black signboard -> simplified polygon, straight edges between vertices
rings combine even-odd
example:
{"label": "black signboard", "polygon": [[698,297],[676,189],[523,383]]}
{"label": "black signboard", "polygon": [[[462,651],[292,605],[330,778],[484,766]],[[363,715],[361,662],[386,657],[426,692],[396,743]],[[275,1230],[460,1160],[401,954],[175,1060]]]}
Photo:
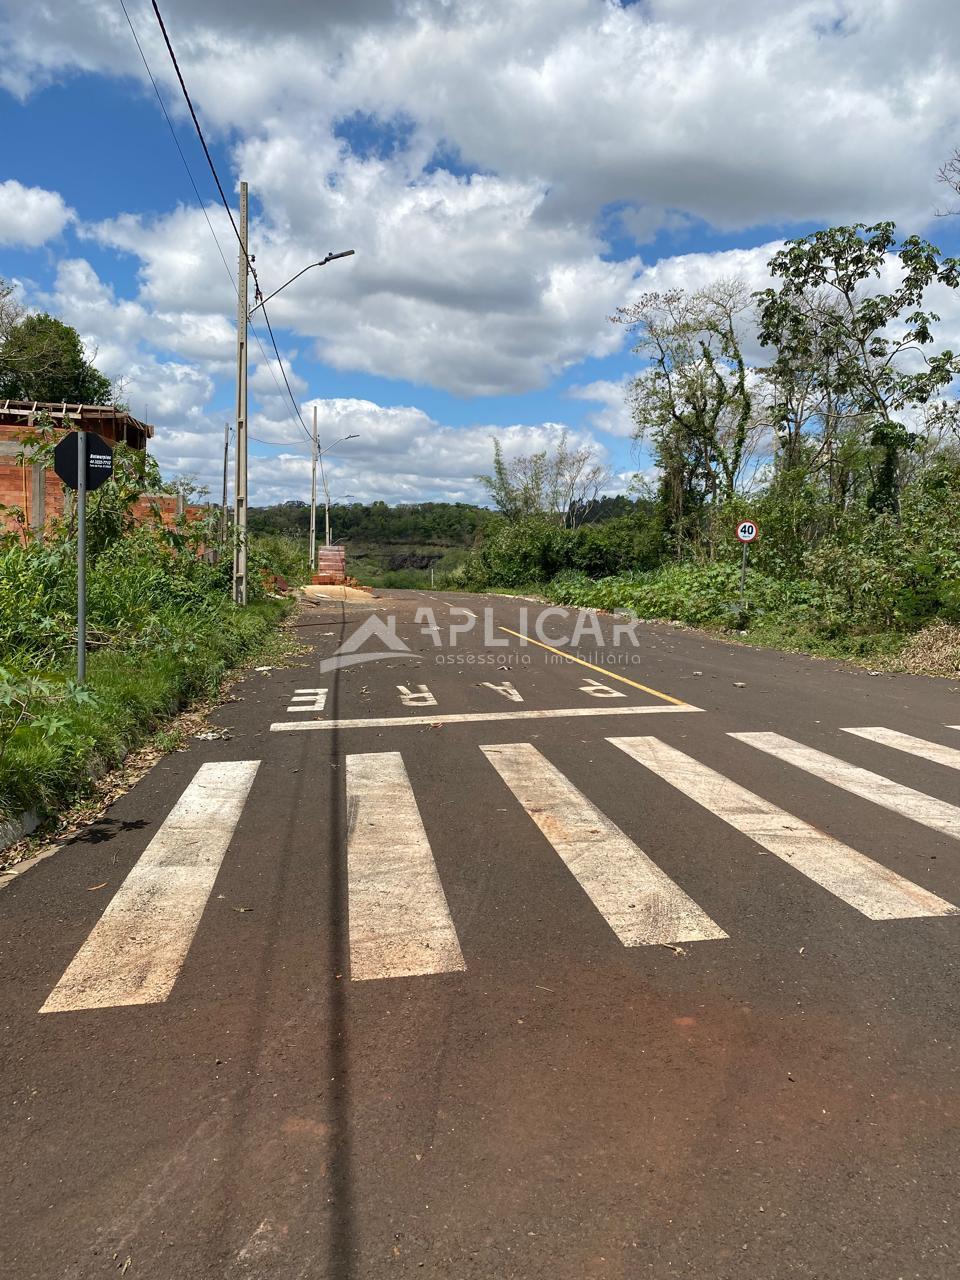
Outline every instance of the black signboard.
{"label": "black signboard", "polygon": [[54,449],[54,471],[67,487],[74,490],[78,488],[79,439],[85,437],[87,457],[86,484],[88,492],[96,489],[112,476],[113,464],[113,451],[108,443],[92,432],[79,433],[73,432],[63,438]]}

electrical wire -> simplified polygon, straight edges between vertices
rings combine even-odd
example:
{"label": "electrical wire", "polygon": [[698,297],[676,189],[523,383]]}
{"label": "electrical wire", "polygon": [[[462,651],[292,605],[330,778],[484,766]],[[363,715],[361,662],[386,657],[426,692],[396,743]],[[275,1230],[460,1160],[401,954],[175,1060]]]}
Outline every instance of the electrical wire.
{"label": "electrical wire", "polygon": [[145,69],[151,82],[159,104],[199,205],[218,250],[219,255],[232,285],[236,288],[233,275],[210,219],[205,205],[169,115],[129,14],[124,0],[118,0],[132,34]]}
{"label": "electrical wire", "polygon": [[[159,25],[185,100],[191,115],[199,139],[223,204],[226,210],[235,234],[247,260],[247,265],[256,282],[256,275],[238,229],[206,141],[181,71],[156,0],[152,0],[152,6]],[[257,291],[259,297],[259,285]]]}
{"label": "electrical wire", "polygon": [[261,308],[272,344],[276,353],[278,364],[292,404],[296,412],[300,425],[308,439],[312,442],[313,437],[304,420],[298,404],[292,390],[284,367],[282,363],[274,334],[266,309],[261,304]]}
{"label": "electrical wire", "polygon": [[252,261],[238,229],[195,110],[156,0],[152,0],[152,6],[198,136],[223,204],[255,285],[255,296],[260,304],[280,370],[299,423],[308,439],[312,439],[290,385],[266,309],[262,302],[262,294]]}
{"label": "electrical wire", "polygon": [[[233,289],[239,300],[239,290],[211,221],[205,204],[176,132],[124,1],[118,0],[132,35],[194,193]],[[154,8],[198,133],[199,137],[235,234],[240,242],[239,233],[194,111],[161,17],[155,3]],[[267,356],[259,332],[248,318],[248,326],[253,333],[265,365],[268,369],[281,397],[283,392],[272,365]],[[311,440],[293,396],[284,371],[284,380],[300,425]],[[279,366],[283,373],[283,366],[271,329],[271,337]],[[256,274],[247,255],[248,265],[253,275],[258,297],[260,294]],[[259,439],[257,443],[270,444]]]}

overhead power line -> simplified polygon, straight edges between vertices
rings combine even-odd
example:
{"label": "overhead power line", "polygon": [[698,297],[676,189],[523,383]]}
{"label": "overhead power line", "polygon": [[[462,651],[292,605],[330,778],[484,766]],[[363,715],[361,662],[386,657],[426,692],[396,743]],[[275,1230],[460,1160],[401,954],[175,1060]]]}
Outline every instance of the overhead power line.
{"label": "overhead power line", "polygon": [[277,358],[278,363],[288,394],[297,414],[300,424],[308,438],[312,441],[312,435],[306,426],[298,404],[295,398],[277,348],[277,344],[268,315],[265,308],[261,308],[263,312],[264,318]]}
{"label": "overhead power line", "polygon": [[[207,208],[178,137],[174,126],[124,0],[118,0],[155,93],[158,102],[201,211],[217,250],[232,289],[238,295],[237,283],[225,256],[222,246],[211,221]],[[249,326],[253,333],[265,366],[269,371],[281,398],[284,393],[272,364],[268,358],[260,334],[251,321]],[[292,415],[290,419],[295,426],[300,425]],[[259,443],[270,444],[258,439]]]}
{"label": "overhead power line", "polygon": [[[238,242],[242,243],[238,228],[215,166],[187,88],[156,0],[152,0],[152,6],[159,25],[185,100],[191,115],[199,139],[222,201],[229,218]],[[245,253],[250,271],[256,282],[256,276],[249,258]]]}
{"label": "overhead power line", "polygon": [[[308,430],[285,368],[248,247],[248,184],[243,180],[240,184],[240,223],[238,227],[201,126],[157,1],[152,0],[152,7],[211,174],[240,248],[240,269],[237,282],[238,307],[237,354],[237,435],[235,501],[235,533],[233,578],[235,602],[243,607],[247,602],[247,444],[249,427],[247,401],[248,333],[251,309],[247,300],[248,279],[253,278],[256,303],[253,310],[261,309],[282,378],[299,426],[311,444],[314,467],[319,459],[323,476],[323,462],[317,451],[315,435]],[[341,253],[330,254],[322,261],[311,265],[322,266],[336,258],[351,256],[353,249]],[[124,4],[124,13],[136,39],[136,35]],[[284,288],[285,284],[271,294],[270,298]],[[190,174],[198,199],[200,194]],[[145,66],[146,59],[137,40]]]}
{"label": "overhead power line", "polygon": [[[224,190],[214,163],[214,158],[210,154],[210,147],[206,145],[206,141],[191,98],[179,64],[164,23],[163,14],[160,13],[160,7],[155,0],[151,0],[157,20],[160,24],[160,31],[163,32],[164,41],[178,79],[180,83],[180,88],[183,92],[183,99],[186,103],[193,122],[193,128],[195,128],[206,158],[206,163],[210,165],[210,172],[214,177],[214,181],[220,194],[220,199],[227,213],[234,234],[247,262],[247,269],[253,277],[253,287],[257,301],[261,301],[260,283],[249,253],[237,226],[237,222],[233,215],[233,211],[230,207],[230,203]],[[305,422],[298,403],[287,377],[287,371],[283,366],[283,358],[280,354],[280,349],[276,344],[273,327],[270,323],[270,318],[266,311],[266,307],[261,303],[260,309],[264,314],[264,320],[270,336],[270,341],[273,345],[276,361],[283,376],[283,380],[294,411],[307,439],[312,439]]]}
{"label": "overhead power line", "polygon": [[[210,148],[207,144],[203,129],[197,116],[196,110],[188,90],[186,81],[184,81],[183,74],[177,59],[174,48],[164,22],[163,14],[160,13],[160,7],[155,0],[151,0],[157,22],[160,27],[160,31],[164,38],[164,43],[173,64],[173,68],[179,82],[180,89],[183,93],[183,98],[186,103],[193,122],[193,126],[196,130],[198,139],[206,157],[206,162],[210,167],[210,172],[218,190],[221,204],[223,204],[225,210],[230,221],[230,225],[233,229],[233,233],[242,249],[244,258],[247,263],[247,268],[252,276],[253,280],[253,286],[257,300],[263,300],[260,288],[260,281],[257,276],[251,257],[243,243],[236,220],[233,215],[233,211],[230,207],[230,203],[224,190],[223,183],[220,182],[220,176],[216,170],[214,159],[210,153]],[[204,213],[204,217],[216,244],[220,257],[233,283],[233,274],[230,270],[221,247],[220,242],[215,232],[203,201],[198,190],[196,181],[187,162],[187,158],[183,153],[183,149],[180,145],[178,137],[174,130],[173,125],[156,82],[154,75],[151,71],[150,66],[147,62],[146,56],[143,52],[143,48],[132,23],[123,0],[120,0],[120,5],[137,46],[140,51],[140,55],[155,92],[165,119],[168,124],[178,151],[182,160],[193,189],[196,193],[197,201]],[[274,354],[276,357],[276,362],[283,377],[285,387],[293,408],[293,410],[297,417],[297,424],[306,436],[308,440],[312,439],[310,433],[305,422],[296,397],[293,393],[287,374],[287,370],[284,369],[283,358],[280,354],[280,349],[274,336],[273,327],[270,323],[270,318],[266,308],[260,301],[260,309],[264,314],[264,319],[270,335],[270,342],[274,349]],[[260,339],[260,335],[252,324],[249,328],[253,329],[253,337],[255,337],[265,364],[268,368],[276,386],[276,390],[281,394],[280,385],[276,379],[276,375],[264,350],[264,346]],[[235,282],[233,288],[237,288]]]}
{"label": "overhead power line", "polygon": [[228,264],[221,245],[211,222],[205,205],[167,110],[155,78],[150,67],[127,9],[124,0],[119,0],[123,12],[138,49],[142,61],[153,88],[159,104],[199,205],[215,243],[228,276],[233,284],[233,275]]}

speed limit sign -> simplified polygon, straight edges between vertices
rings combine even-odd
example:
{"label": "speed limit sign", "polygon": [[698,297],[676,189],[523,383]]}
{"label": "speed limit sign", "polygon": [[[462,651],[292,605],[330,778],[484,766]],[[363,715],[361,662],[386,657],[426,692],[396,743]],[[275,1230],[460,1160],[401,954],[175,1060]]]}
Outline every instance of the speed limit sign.
{"label": "speed limit sign", "polygon": [[739,541],[743,543],[749,543],[753,541],[758,537],[759,531],[758,527],[755,522],[748,520],[744,520],[739,523],[736,529],[736,536]]}

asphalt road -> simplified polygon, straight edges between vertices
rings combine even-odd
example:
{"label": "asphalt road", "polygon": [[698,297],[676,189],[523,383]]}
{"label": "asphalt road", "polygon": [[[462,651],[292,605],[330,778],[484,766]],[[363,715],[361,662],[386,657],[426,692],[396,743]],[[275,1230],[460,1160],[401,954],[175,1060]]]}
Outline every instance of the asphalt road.
{"label": "asphalt road", "polygon": [[[305,607],[299,633],[312,650],[287,668],[252,674],[213,719],[233,735],[167,756],[87,833],[0,890],[2,1128],[0,1136],[0,1271],[12,1280],[251,1278],[361,1280],[400,1276],[520,1278],[952,1280],[960,1271],[957,1205],[960,817],[960,683],[870,674],[649,625],[614,648],[612,618],[565,647],[576,615],[545,618],[540,635],[594,668],[530,643],[541,609],[521,600],[401,593],[362,605]],[[389,656],[355,663],[358,627],[376,619],[359,648]]]}

